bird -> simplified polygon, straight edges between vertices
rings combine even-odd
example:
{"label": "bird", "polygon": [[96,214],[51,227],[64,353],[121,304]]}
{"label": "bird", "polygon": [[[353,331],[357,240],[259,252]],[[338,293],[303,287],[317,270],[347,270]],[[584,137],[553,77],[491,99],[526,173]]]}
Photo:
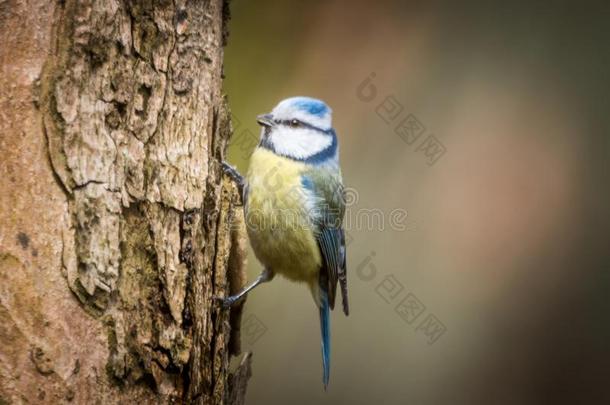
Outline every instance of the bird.
{"label": "bird", "polygon": [[343,225],[345,210],[345,194],[339,162],[339,151],[337,135],[332,125],[332,109],[324,102],[315,98],[299,96],[282,100],[269,113],[258,116],[257,121],[261,128],[260,141],[252,153],[248,170],[244,179],[231,164],[223,162],[224,171],[234,178],[242,192],[243,205],[247,232],[254,253],[264,268],[256,280],[235,295],[219,298],[225,308],[239,301],[258,285],[270,281],[278,274],[292,281],[303,283],[308,286],[319,312],[324,390],[328,387],[330,372],[330,310],[334,309],[338,284],[341,292],[343,313],[349,315],[347,283],[345,233]]}

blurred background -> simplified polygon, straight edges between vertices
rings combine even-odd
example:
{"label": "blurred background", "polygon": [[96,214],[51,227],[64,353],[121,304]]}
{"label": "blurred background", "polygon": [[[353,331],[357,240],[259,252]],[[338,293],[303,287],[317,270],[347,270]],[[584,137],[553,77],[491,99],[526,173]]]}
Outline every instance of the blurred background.
{"label": "blurred background", "polygon": [[[228,158],[243,172],[260,133],[254,118],[288,96],[303,95],[324,99],[334,110],[334,126],[339,134],[344,181],[351,191],[348,262],[351,314],[347,319],[338,309],[333,313],[331,381],[327,392],[323,391],[318,314],[307,288],[278,278],[254,291],[247,300],[243,337],[244,348],[254,352],[253,374],[247,394],[249,404],[483,404],[610,403],[610,280],[608,234],[609,227],[609,114],[610,30],[608,6],[487,2],[478,4],[345,1],[232,1],[231,31],[225,58],[225,88],[234,116],[235,131]],[[251,253],[248,274],[252,280],[262,269]],[[372,213],[379,226],[356,220]],[[396,223],[396,209],[408,213]]]}

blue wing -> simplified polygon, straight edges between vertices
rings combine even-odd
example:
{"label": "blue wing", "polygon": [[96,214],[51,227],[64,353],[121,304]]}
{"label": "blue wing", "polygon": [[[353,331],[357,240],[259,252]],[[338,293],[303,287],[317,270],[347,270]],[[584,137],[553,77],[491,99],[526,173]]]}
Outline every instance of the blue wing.
{"label": "blue wing", "polygon": [[315,234],[322,258],[322,267],[320,272],[325,275],[326,291],[328,295],[330,308],[334,309],[337,285],[340,284],[342,297],[344,314],[349,315],[349,309],[347,287],[346,260],[345,233],[342,226],[342,222],[345,208],[344,204],[343,189],[340,178],[340,174],[331,173],[323,171],[312,171],[302,176],[301,183],[305,189],[309,190],[318,201],[316,211],[313,215],[316,225]]}
{"label": "blue wing", "polygon": [[337,284],[340,283],[343,300],[343,311],[348,316],[349,310],[347,295],[347,289],[345,249],[345,243],[344,230],[340,228],[322,226],[317,237],[318,244],[323,258],[323,264],[321,272],[326,274],[327,288],[330,308],[334,310]]}

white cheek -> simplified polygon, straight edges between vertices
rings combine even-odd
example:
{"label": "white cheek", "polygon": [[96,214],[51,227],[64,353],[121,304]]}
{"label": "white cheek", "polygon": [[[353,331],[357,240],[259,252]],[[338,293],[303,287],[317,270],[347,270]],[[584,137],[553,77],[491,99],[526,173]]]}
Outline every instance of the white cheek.
{"label": "white cheek", "polygon": [[300,159],[305,159],[314,155],[326,149],[331,145],[333,140],[331,135],[308,129],[288,129],[280,128],[273,131],[270,136],[270,140],[274,147],[276,153]]}

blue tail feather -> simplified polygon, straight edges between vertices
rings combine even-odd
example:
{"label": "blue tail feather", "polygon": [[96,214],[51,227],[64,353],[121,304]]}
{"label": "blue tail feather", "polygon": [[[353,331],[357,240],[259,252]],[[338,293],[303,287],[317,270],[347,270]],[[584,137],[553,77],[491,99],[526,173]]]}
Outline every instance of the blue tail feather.
{"label": "blue tail feather", "polygon": [[330,312],[328,296],[328,292],[322,287],[320,290],[320,305],[319,309],[321,332],[321,344],[323,368],[323,380],[325,391],[328,385],[330,372]]}

